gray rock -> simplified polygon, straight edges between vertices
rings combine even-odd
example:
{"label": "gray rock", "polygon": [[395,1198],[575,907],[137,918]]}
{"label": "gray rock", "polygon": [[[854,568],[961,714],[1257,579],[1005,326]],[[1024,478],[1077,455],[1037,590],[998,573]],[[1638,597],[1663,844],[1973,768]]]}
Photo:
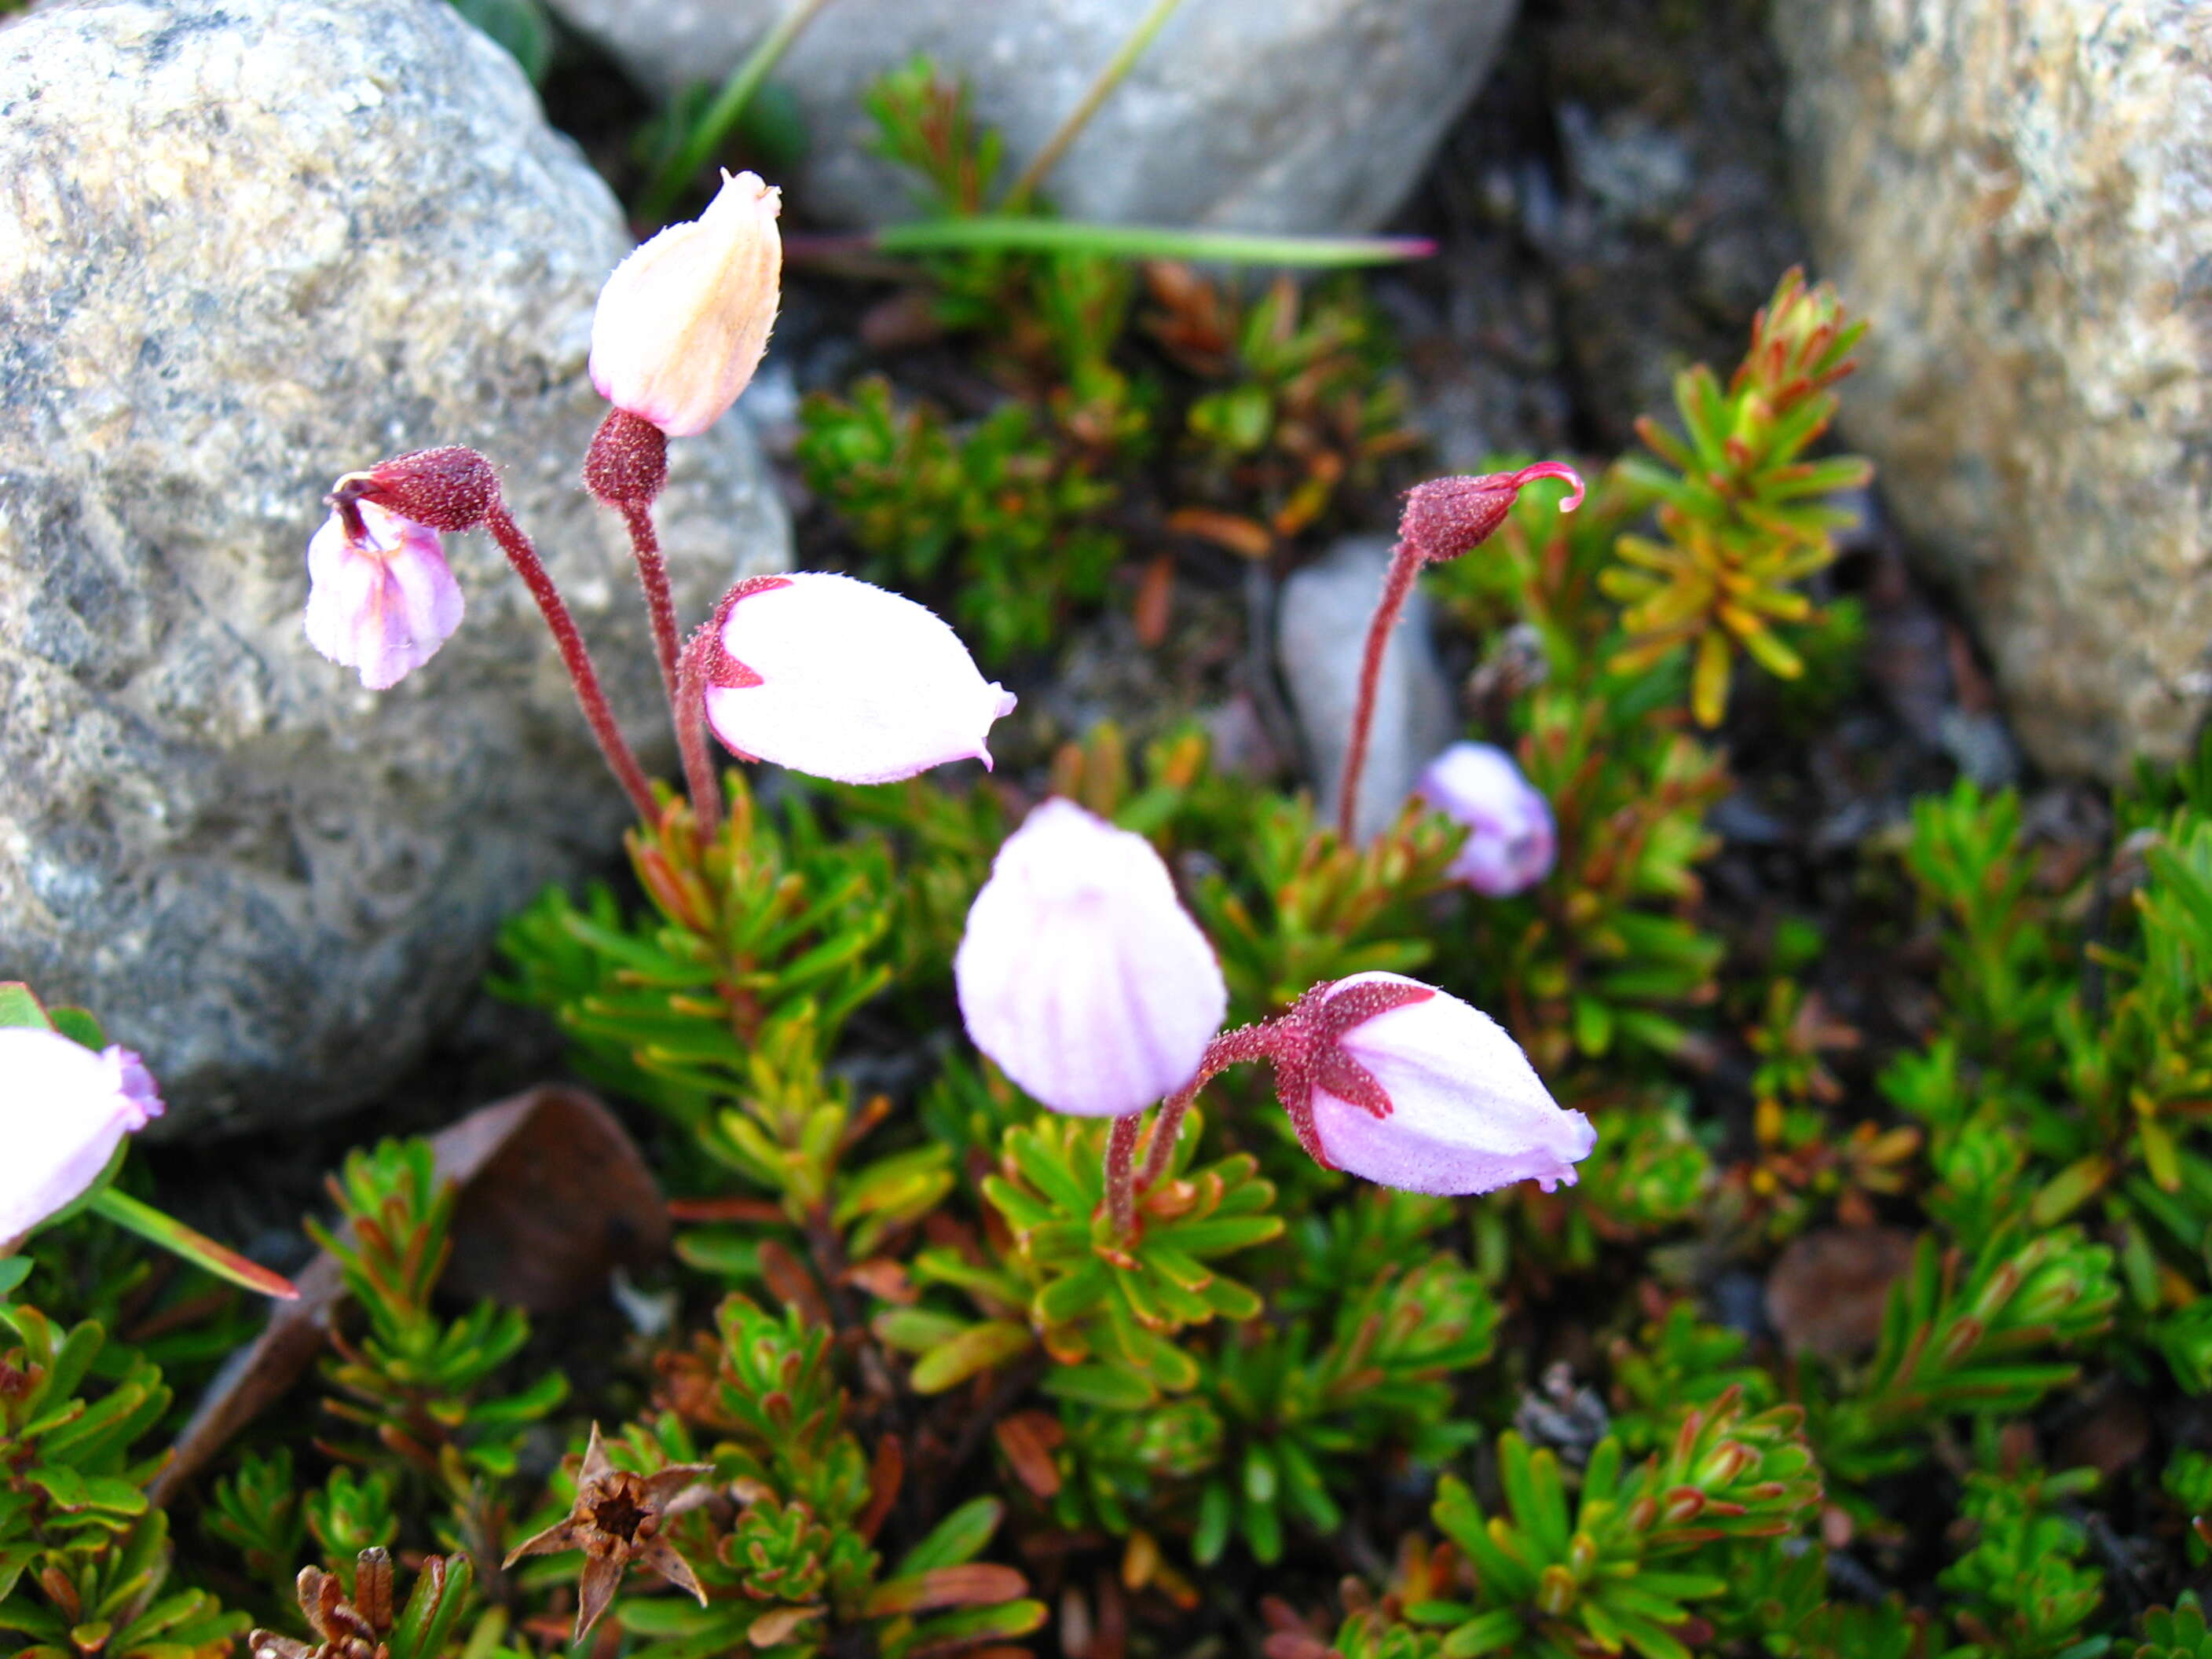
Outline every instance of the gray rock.
{"label": "gray rock", "polygon": [[2193,0],[2024,0],[1981,6],[1934,0],[1778,0],[1773,21],[1792,76],[1790,115],[1805,209],[1824,270],[1872,321],[1861,372],[1844,386],[1845,436],[1878,461],[1887,507],[1972,613],[2025,745],[2045,767],[2118,776],[2135,752],[2167,759],[2181,752],[2212,699],[2212,267],[2203,234],[2212,208],[2212,10]]}
{"label": "gray rock", "polygon": [[[1514,12],[1514,0],[1187,0],[1057,166],[1047,189],[1071,216],[1279,232],[1360,231],[1382,222],[1414,185],[1436,142],[1483,79]],[[909,180],[873,155],[860,95],[874,79],[922,54],[971,84],[976,114],[1006,136],[1008,182],[1073,108],[1149,7],[1144,0],[836,0],[809,26],[775,70],[796,96],[812,146],[793,196],[807,216],[846,223],[878,223],[912,216]],[[644,82],[665,94],[692,81],[719,81],[788,6],[784,0],[554,0],[556,10],[607,46]]]}
{"label": "gray rock", "polygon": [[[433,0],[81,0],[43,8],[0,32],[0,973],[95,1010],[165,1083],[171,1131],[290,1123],[338,1113],[387,1083],[470,999],[496,923],[544,883],[606,861],[624,816],[529,599],[485,537],[450,539],[468,617],[437,659],[389,694],[371,694],[306,644],[304,549],[336,477],[408,447],[471,442],[499,461],[517,517],[538,535],[636,736],[657,740],[666,726],[624,539],[574,483],[582,451],[601,412],[583,372],[593,297],[628,243],[617,204],[568,143],[550,131],[513,62]],[[741,422],[682,445],[662,518],[683,603],[696,617],[738,568],[784,564],[789,534]]]}
{"label": "gray rock", "polygon": [[[1389,537],[1344,538],[1323,559],[1291,574],[1281,592],[1276,640],[1279,665],[1305,744],[1321,815],[1333,822],[1355,704],[1365,637],[1394,548]],[[1429,606],[1417,588],[1384,653],[1371,736],[1355,815],[1355,830],[1363,839],[1375,835],[1394,820],[1426,764],[1455,737],[1451,694],[1434,655]]]}

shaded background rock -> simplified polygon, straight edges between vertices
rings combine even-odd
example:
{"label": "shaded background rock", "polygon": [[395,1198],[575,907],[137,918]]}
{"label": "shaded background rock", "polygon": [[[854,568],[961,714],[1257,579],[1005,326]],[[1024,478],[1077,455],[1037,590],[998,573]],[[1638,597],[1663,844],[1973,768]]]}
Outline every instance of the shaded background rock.
{"label": "shaded background rock", "polygon": [[[1322,559],[1291,574],[1280,593],[1277,639],[1279,665],[1306,750],[1317,811],[1322,822],[1334,822],[1368,629],[1395,544],[1388,536],[1346,537]],[[1383,654],[1369,750],[1359,787],[1354,827],[1361,838],[1375,836],[1394,821],[1425,766],[1455,735],[1452,695],[1435,658],[1429,603],[1417,587]]]}
{"label": "shaded background rock", "polygon": [[1671,418],[1673,375],[1700,359],[1723,367],[1739,358],[1752,317],[1786,269],[1806,259],[1806,243],[1789,209],[1789,165],[1781,129],[1784,71],[1752,0],[1714,0],[1690,8],[1663,0],[1555,0],[1522,11],[1477,97],[1448,133],[1403,222],[1437,238],[1435,258],[1376,273],[1375,288],[1398,326],[1414,392],[1412,416],[1433,444],[1439,471],[1480,471],[1499,453],[1600,453],[1637,447],[1633,421],[1645,412]]}
{"label": "shaded background rock", "polygon": [[1777,0],[1773,25],[1793,76],[1790,109],[1804,209],[1823,271],[1871,321],[1860,374],[1844,386],[1844,435],[1878,462],[1884,497],[1919,552],[1948,577],[1974,617],[2022,740],[2045,766],[2118,777],[2133,753],[2177,757],[2212,699],[2212,271],[2203,235],[2212,200],[2212,12],[2190,0],[2025,0],[2000,7],[1860,0]]}
{"label": "shaded background rock", "polygon": [[1515,183],[1520,221],[1557,285],[1566,350],[1578,374],[1591,426],[1607,449],[1635,447],[1634,418],[1655,411],[1673,421],[1673,375],[1694,361],[1723,368],[1740,357],[1749,319],[1786,269],[1806,259],[1803,236],[1788,210],[1788,163],[1780,126],[1783,76],[1746,0],[1715,0],[1692,8],[1632,0],[1563,0],[1529,20],[1559,142],[1557,174],[1524,168]]}
{"label": "shaded background rock", "polygon": [[[1356,231],[1381,224],[1412,189],[1438,138],[1481,83],[1514,11],[1514,0],[1187,0],[1063,158],[1046,188],[1071,216],[1285,232]],[[1005,134],[1008,182],[1068,114],[1146,10],[1148,0],[1056,0],[1049,5],[949,0],[836,0],[808,27],[775,72],[794,94],[811,143],[792,196],[803,214],[842,223],[877,223],[912,216],[908,180],[873,155],[860,95],[872,80],[922,54],[970,83],[976,117]],[[720,81],[787,9],[784,0],[554,0],[554,9],[611,50],[641,82],[665,95],[694,81]]]}
{"label": "shaded background rock", "polygon": [[[574,470],[602,410],[583,375],[592,301],[629,241],[612,196],[543,118],[514,63],[435,0],[164,0],[52,5],[0,31],[0,973],[97,1009],[116,1039],[143,1049],[167,1087],[170,1130],[289,1124],[338,1113],[390,1081],[470,1000],[497,922],[544,883],[604,862],[623,817],[533,607],[486,538],[453,539],[468,618],[433,664],[381,696],[313,653],[301,633],[305,545],[334,477],[396,451],[446,441],[477,445],[501,464],[517,515],[540,539],[635,735],[665,747],[645,622],[618,526],[582,495]],[[688,611],[698,614],[737,570],[787,563],[789,533],[740,421],[677,447],[664,535]]]}

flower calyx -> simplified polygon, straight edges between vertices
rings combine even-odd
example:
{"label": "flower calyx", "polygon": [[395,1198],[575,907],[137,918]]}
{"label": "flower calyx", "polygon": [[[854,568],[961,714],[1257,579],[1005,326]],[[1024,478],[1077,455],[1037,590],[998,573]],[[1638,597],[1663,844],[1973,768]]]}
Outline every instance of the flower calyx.
{"label": "flower calyx", "polygon": [[702,689],[742,690],[760,686],[765,683],[763,676],[730,653],[726,642],[730,614],[741,601],[755,595],[793,586],[791,577],[778,575],[757,575],[741,579],[725,593],[708,623],[696,631],[691,647],[701,652]]}
{"label": "flower calyx", "polygon": [[495,470],[483,454],[465,446],[446,446],[404,453],[340,478],[327,500],[356,541],[363,536],[357,504],[366,501],[395,516],[447,534],[474,530],[483,523],[501,495]]}
{"label": "flower calyx", "polygon": [[[789,585],[789,579],[777,575],[742,578],[725,595],[708,620],[695,630],[679,656],[678,706],[684,713],[678,732],[686,744],[686,770],[704,765],[705,750],[694,743],[696,721],[707,716],[707,694],[711,690],[747,690],[765,684],[763,677],[730,653],[725,641],[729,615],[738,602],[751,595]],[[739,759],[752,762],[759,757],[732,744],[726,735],[723,741]],[[699,792],[700,779],[693,778],[695,795]]]}
{"label": "flower calyx", "polygon": [[1267,1034],[1263,1053],[1272,1060],[1278,1097],[1291,1121],[1302,1146],[1323,1169],[1339,1168],[1325,1149],[1315,1119],[1315,1095],[1317,1088],[1358,1107],[1380,1121],[1390,1117],[1395,1105],[1382,1083],[1344,1048],[1341,1038],[1352,1029],[1392,1009],[1425,1000],[1437,994],[1431,988],[1405,983],[1372,982],[1353,986],[1333,996],[1337,983],[1330,981],[1310,988],[1279,1018],[1249,1030]]}
{"label": "flower calyx", "polygon": [[614,1468],[594,1423],[578,1476],[576,1496],[568,1516],[513,1550],[502,1565],[510,1567],[526,1557],[581,1548],[586,1558],[581,1578],[574,1640],[580,1643],[606,1610],[627,1568],[639,1565],[707,1604],[707,1595],[691,1567],[661,1534],[667,1518],[706,1503],[712,1493],[702,1480],[713,1472],[709,1464],[672,1465],[647,1476]]}
{"label": "flower calyx", "polygon": [[648,421],[619,408],[611,410],[596,432],[587,452],[582,477],[588,491],[603,504],[618,510],[641,510],[650,507],[665,487],[668,471],[666,434]]}

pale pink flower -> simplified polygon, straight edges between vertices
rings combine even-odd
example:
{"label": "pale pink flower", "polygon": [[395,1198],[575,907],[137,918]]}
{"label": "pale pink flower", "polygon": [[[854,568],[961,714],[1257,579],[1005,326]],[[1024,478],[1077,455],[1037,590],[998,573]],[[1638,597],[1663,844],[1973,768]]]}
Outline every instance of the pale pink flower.
{"label": "pale pink flower", "polygon": [[1227,991],[1212,946],[1178,900],[1167,868],[1144,837],[1115,828],[1069,801],[1054,799],[1037,807],[1003,846],[969,913],[954,967],[959,1003],[969,1036],[1017,1084],[1052,1109],[1077,1115],[1121,1116],[1140,1110],[1191,1081],[1226,1012]]}
{"label": "pale pink flower", "polygon": [[307,635],[313,647],[337,664],[357,669],[364,687],[386,690],[430,659],[462,621],[464,599],[445,559],[439,532],[363,500],[350,505],[360,533],[349,531],[346,507],[335,510],[310,541],[307,557],[311,586],[304,618]]}
{"label": "pale pink flower", "polygon": [[741,584],[720,611],[720,656],[706,664],[705,714],[716,733],[735,753],[842,782],[871,784],[898,781],[951,761],[973,758],[992,764],[985,741],[992,723],[1012,711],[1016,699],[995,683],[986,682],[954,632],[925,606],[868,584],[836,574],[804,573]]}
{"label": "pale pink flower", "polygon": [[1555,829],[1550,808],[1544,796],[1531,786],[1506,750],[1485,744],[1462,741],[1445,749],[1423,772],[1416,788],[1422,798],[1469,831],[1447,874],[1487,896],[1507,896],[1532,887],[1551,872],[1555,856]]}
{"label": "pale pink flower", "polygon": [[781,194],[750,171],[725,180],[700,220],[670,226],[629,254],[603,287],[593,319],[588,372],[596,388],[614,405],[676,437],[702,434],[726,412],[748,384],[763,356],[778,307],[781,252],[777,224]]}
{"label": "pale pink flower", "polygon": [[154,1083],[136,1054],[116,1046],[96,1053],[50,1030],[25,1026],[0,1028],[0,1245],[18,1237],[82,1195],[102,1173],[125,1133],[137,1131],[164,1109]]}
{"label": "pale pink flower", "polygon": [[1370,971],[1314,988],[1284,1020],[1306,1039],[1288,1066],[1278,1060],[1278,1086],[1310,1152],[1316,1142],[1325,1162],[1383,1185],[1427,1194],[1468,1195],[1533,1178],[1547,1191],[1577,1181],[1575,1164],[1594,1148],[1595,1131],[1583,1114],[1559,1108],[1513,1038],[1484,1013],[1456,998],[1401,975]]}

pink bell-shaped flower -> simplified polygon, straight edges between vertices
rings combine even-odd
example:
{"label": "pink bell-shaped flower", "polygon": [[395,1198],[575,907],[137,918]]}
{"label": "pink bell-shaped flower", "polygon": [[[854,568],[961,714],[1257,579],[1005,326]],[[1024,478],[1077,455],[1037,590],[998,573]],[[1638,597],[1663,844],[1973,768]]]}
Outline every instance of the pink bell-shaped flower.
{"label": "pink bell-shaped flower", "polygon": [[724,601],[708,640],[720,647],[704,665],[704,705],[708,721],[723,743],[738,754],[845,783],[870,784],[899,781],[946,763],[971,757],[992,763],[985,742],[992,723],[1012,711],[1016,699],[996,684],[985,681],[955,633],[930,611],[901,596],[837,574],[805,573],[743,582]]}
{"label": "pink bell-shaped flower", "polygon": [[1552,869],[1556,850],[1554,823],[1547,800],[1530,785],[1506,750],[1485,744],[1462,741],[1445,749],[1424,771],[1416,787],[1423,799],[1469,831],[1447,874],[1490,897],[1516,895],[1540,881]]}
{"label": "pink bell-shaped flower", "polygon": [[762,359],[778,307],[782,251],[777,225],[781,193],[749,172],[729,176],[699,220],[672,225],[637,248],[617,266],[602,289],[593,319],[589,369],[594,386],[617,408],[657,427],[670,437],[702,434],[726,412],[749,383]]}
{"label": "pink bell-shaped flower", "polygon": [[24,1026],[0,1029],[0,1247],[16,1238],[82,1194],[103,1171],[125,1134],[139,1129],[164,1109],[154,1083],[136,1054],[116,1046],[96,1053],[50,1030]]}
{"label": "pink bell-shaped flower", "polygon": [[1122,1116],[1137,1112],[1191,1081],[1226,1012],[1227,992],[1213,950],[1177,897],[1169,872],[1148,841],[1110,825],[1068,800],[1054,799],[1038,806],[1003,846],[970,911],[954,966],[958,1000],[970,1039],[1019,1085],[1054,1111],[1085,1115]]}
{"label": "pink bell-shaped flower", "polygon": [[357,669],[363,686],[384,690],[430,659],[462,621],[464,599],[445,559],[440,533],[365,500],[337,507],[311,540],[307,554],[311,586],[304,618],[307,639],[319,652],[342,665]]}
{"label": "pink bell-shaped flower", "polygon": [[1304,1053],[1277,1064],[1279,1086],[1306,1144],[1334,1167],[1400,1189],[1437,1194],[1472,1194],[1533,1178],[1547,1191],[1577,1181],[1576,1164],[1593,1150],[1596,1133],[1583,1114],[1559,1108],[1513,1038],[1486,1015],[1455,997],[1400,975],[1370,971],[1315,988],[1285,1018],[1304,1035]]}

